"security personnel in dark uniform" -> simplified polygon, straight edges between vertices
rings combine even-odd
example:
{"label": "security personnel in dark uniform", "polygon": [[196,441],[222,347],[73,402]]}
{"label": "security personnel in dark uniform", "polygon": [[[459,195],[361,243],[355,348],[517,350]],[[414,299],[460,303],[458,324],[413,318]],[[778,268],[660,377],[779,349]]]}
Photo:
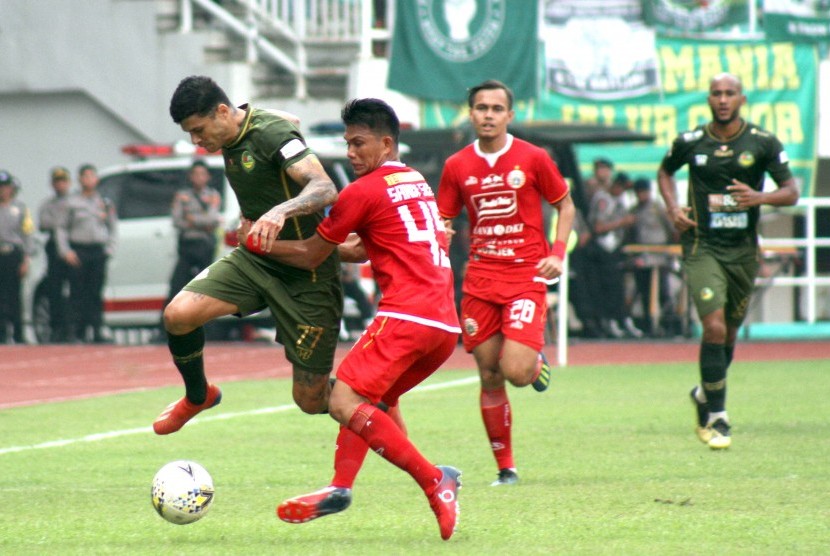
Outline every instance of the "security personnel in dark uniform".
{"label": "security personnel in dark uniform", "polygon": [[22,319],[21,289],[23,277],[28,273],[30,257],[33,251],[33,239],[34,225],[30,214],[25,204],[15,198],[18,187],[13,177],[6,171],[0,170],[0,343],[6,343],[8,339],[8,327],[12,327],[14,344],[25,344]]}
{"label": "security personnel in dark uniform", "polygon": [[211,178],[207,164],[201,160],[195,160],[191,166],[187,177],[192,187],[179,190],[173,199],[172,210],[173,225],[179,231],[178,244],[178,260],[171,277],[168,302],[189,282],[200,272],[213,262],[216,251],[216,229],[221,223],[220,207],[221,199],[219,193],[208,185]]}
{"label": "security personnel in dark uniform", "polygon": [[80,166],[78,175],[81,191],[67,197],[64,211],[61,212],[56,231],[56,238],[59,254],[69,266],[70,295],[69,302],[70,315],[69,340],[88,341],[88,330],[92,328],[92,342],[101,343],[109,341],[102,333],[103,317],[103,290],[106,278],[106,265],[115,248],[117,236],[117,218],[114,203],[98,194],[97,187],[99,180],[96,168],[90,164]]}
{"label": "security personnel in dark uniform", "polygon": [[45,281],[49,301],[50,333],[49,341],[56,343],[65,342],[67,338],[66,307],[67,302],[65,291],[69,276],[69,268],[58,252],[55,229],[61,213],[64,208],[71,184],[69,171],[63,167],[54,167],[51,172],[51,184],[55,194],[40,206],[38,214],[39,230],[49,235],[44,250],[47,257],[47,269]]}

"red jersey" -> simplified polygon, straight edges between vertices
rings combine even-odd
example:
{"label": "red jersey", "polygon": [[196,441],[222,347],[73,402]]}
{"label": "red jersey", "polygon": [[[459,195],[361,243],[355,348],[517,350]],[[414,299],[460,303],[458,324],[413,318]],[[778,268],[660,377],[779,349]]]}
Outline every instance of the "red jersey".
{"label": "red jersey", "polygon": [[454,298],[453,278],[448,255],[448,245],[444,226],[440,219],[432,190],[421,174],[399,162],[387,162],[379,168],[359,178],[344,189],[328,215],[317,228],[318,234],[327,241],[338,244],[343,243],[350,232],[356,232],[361,238],[372,266],[373,273],[382,294],[378,309],[378,316],[388,316],[439,328],[452,332],[460,332]]}
{"label": "red jersey", "polygon": [[465,206],[470,219],[470,258],[467,270],[501,281],[522,282],[534,279],[538,261],[549,255],[550,246],[544,232],[542,199],[554,205],[568,194],[568,187],[550,156],[542,149],[508,134],[508,140],[504,149],[497,153],[481,153],[477,141],[454,154],[446,161],[440,181],[437,198],[440,215],[445,218],[455,218]]}

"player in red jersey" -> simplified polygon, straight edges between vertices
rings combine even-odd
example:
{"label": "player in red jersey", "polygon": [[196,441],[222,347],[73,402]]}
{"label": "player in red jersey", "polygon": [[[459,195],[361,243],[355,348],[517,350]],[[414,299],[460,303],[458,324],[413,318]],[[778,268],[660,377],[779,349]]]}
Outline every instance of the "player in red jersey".
{"label": "player in red jersey", "polygon": [[[376,317],[339,366],[329,402],[329,412],[341,425],[335,452],[335,474],[329,487],[284,501],[276,510],[281,519],[297,524],[346,509],[351,501],[351,488],[369,447],[395,465],[408,472],[423,489],[438,520],[442,538],[447,540],[454,531],[458,513],[457,496],[461,472],[449,466],[435,466],[425,459],[407,438],[401,422],[395,418],[399,397],[431,375],[453,353],[460,329],[454,303],[452,272],[448,256],[448,242],[432,191],[421,174],[398,161],[399,121],[391,107],[379,99],[357,99],[347,103],[342,112],[349,158],[358,179],[344,189],[313,237],[300,241],[276,241],[267,256],[300,268],[314,269],[337,247],[343,261],[369,261],[382,295]],[[256,251],[255,236],[245,236],[249,248]],[[361,242],[348,239],[354,231]],[[390,407],[386,414],[375,405]]]}
{"label": "player in red jersey", "polygon": [[[466,207],[470,222],[470,255],[464,280],[461,308],[464,348],[475,357],[481,380],[480,405],[485,427],[499,470],[494,486],[519,482],[511,446],[511,412],[505,382],[521,387],[531,385],[538,391],[547,390],[551,370],[542,352],[546,314],[546,283],[560,276],[567,238],[570,233],[575,211],[568,187],[555,164],[544,150],[509,134],[507,128],[514,116],[512,91],[500,81],[488,80],[470,89],[468,99],[470,119],[478,139],[446,160],[438,189],[437,200],[440,213],[450,230],[454,219]],[[555,242],[551,248],[545,236],[542,208],[543,200],[558,209]]]}

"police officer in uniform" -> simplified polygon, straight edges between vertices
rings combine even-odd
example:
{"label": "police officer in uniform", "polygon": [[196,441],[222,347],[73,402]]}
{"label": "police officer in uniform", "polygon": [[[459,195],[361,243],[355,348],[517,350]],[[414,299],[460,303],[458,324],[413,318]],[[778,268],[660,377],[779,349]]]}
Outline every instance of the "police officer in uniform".
{"label": "police officer in uniform", "polygon": [[207,267],[213,262],[216,250],[216,229],[221,223],[221,216],[219,211],[221,200],[219,193],[208,185],[211,178],[208,166],[203,160],[195,160],[189,170],[188,177],[191,187],[179,190],[175,195],[172,206],[173,224],[179,232],[178,245],[178,260],[171,278],[168,302],[203,269]]}
{"label": "police officer in uniform", "polygon": [[61,343],[66,341],[67,337],[66,308],[66,301],[65,291],[69,275],[69,269],[66,263],[58,253],[55,229],[61,213],[65,208],[65,204],[71,185],[70,173],[65,167],[54,167],[51,172],[51,184],[55,195],[48,199],[40,206],[38,214],[39,230],[49,235],[45,248],[47,259],[46,287],[49,301],[50,325],[50,335],[49,340],[53,343]]}
{"label": "police officer in uniform", "polygon": [[8,339],[8,329],[11,324],[14,344],[25,344],[23,332],[21,294],[22,279],[28,273],[30,258],[33,251],[33,239],[34,225],[30,214],[25,204],[15,198],[18,187],[13,177],[6,171],[0,170],[0,343],[6,343]]}
{"label": "police officer in uniform", "polygon": [[117,218],[114,204],[108,199],[102,197],[97,190],[99,180],[96,168],[90,164],[84,164],[79,168],[78,177],[82,189],[77,193],[71,194],[66,198],[65,210],[61,212],[56,229],[56,238],[59,254],[69,267],[70,296],[69,301],[70,316],[69,341],[87,341],[90,328],[92,332],[92,342],[103,343],[109,340],[102,334],[103,314],[103,288],[105,283],[107,261],[114,251],[117,235]]}

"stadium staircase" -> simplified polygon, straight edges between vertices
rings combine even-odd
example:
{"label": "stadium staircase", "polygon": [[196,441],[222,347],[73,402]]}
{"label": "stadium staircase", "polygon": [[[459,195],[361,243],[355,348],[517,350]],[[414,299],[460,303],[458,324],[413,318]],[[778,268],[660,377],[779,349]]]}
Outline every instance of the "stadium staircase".
{"label": "stadium staircase", "polygon": [[350,65],[360,56],[371,52],[378,39],[384,40],[385,18],[391,14],[375,14],[375,1],[367,0],[156,0],[158,8],[157,26],[160,33],[200,34],[208,37],[204,50],[207,63],[245,62],[252,65],[252,78],[255,95],[260,97],[341,98],[345,96]]}

